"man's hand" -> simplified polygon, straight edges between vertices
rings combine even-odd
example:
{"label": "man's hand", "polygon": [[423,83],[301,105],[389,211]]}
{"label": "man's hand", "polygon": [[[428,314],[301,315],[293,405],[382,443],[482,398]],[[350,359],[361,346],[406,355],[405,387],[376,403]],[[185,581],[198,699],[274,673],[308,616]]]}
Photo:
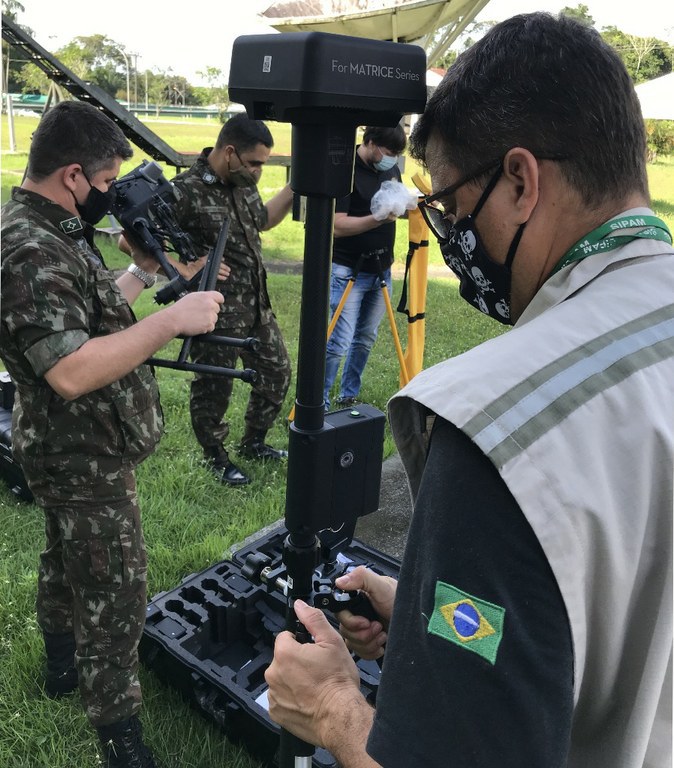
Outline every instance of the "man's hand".
{"label": "man's hand", "polygon": [[131,257],[133,250],[129,241],[126,236],[124,232],[118,237],[118,249]]}
{"label": "man's hand", "polygon": [[220,306],[224,301],[223,295],[217,291],[199,291],[190,293],[182,297],[174,304],[162,311],[172,313],[178,329],[176,335],[192,336],[212,332],[215,328]]}
{"label": "man's hand", "polygon": [[341,637],[331,626],[322,612],[298,600],[294,605],[297,617],[314,638],[315,643],[298,643],[291,632],[282,632],[276,637],[273,661],[264,675],[269,686],[268,696],[271,718],[306,742],[330,749],[334,737],[348,727],[345,722],[351,718],[355,710],[370,709],[359,689],[360,681],[359,672]]}
{"label": "man's hand", "polygon": [[71,400],[118,380],[144,362],[159,349],[178,335],[197,335],[214,331],[219,309],[225,298],[219,291],[206,291],[187,294],[174,304],[151,314],[124,330],[106,336],[92,337],[75,351],[61,359],[45,373],[46,382],[64,399]]}
{"label": "man's hand", "polygon": [[[179,262],[172,260],[174,265],[182,277],[188,280],[192,279],[200,270],[206,266],[207,256],[198,258],[194,261],[186,263]],[[218,281],[225,281],[229,276],[231,272],[231,267],[221,260],[218,272]]]}
{"label": "man's hand", "polygon": [[349,649],[364,659],[377,659],[384,655],[384,648],[387,638],[386,632],[392,613],[397,583],[395,579],[377,574],[363,566],[360,566],[336,580],[335,584],[338,588],[348,591],[360,590],[366,595],[381,621],[371,621],[363,616],[355,615],[347,610],[339,612],[337,617],[340,621],[340,631]]}
{"label": "man's hand", "polygon": [[[129,255],[136,264],[149,273],[153,274],[160,270],[160,264],[154,257],[136,248],[133,248],[124,233],[118,238],[118,246],[119,250]],[[174,258],[168,253],[164,252],[165,256],[184,279],[189,280],[197,274],[206,264],[207,256],[204,256],[191,262],[183,263]],[[218,275],[218,281],[224,281],[230,276],[231,268],[221,260]]]}
{"label": "man's hand", "polygon": [[156,274],[159,268],[159,262],[150,254],[140,249],[132,247],[130,242],[124,232],[119,236],[118,243],[118,247],[120,251],[130,256],[133,262],[142,269],[150,274]]}

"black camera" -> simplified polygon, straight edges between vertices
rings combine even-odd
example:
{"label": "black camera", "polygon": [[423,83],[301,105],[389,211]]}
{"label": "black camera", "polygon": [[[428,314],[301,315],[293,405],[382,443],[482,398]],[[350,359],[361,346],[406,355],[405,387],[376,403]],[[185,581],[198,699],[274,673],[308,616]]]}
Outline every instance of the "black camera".
{"label": "black camera", "polygon": [[153,255],[171,249],[175,251],[183,262],[194,261],[197,257],[190,237],[178,224],[172,207],[176,199],[176,192],[173,186],[165,177],[161,168],[156,162],[144,160],[139,166],[113,183],[115,194],[112,212],[126,231],[144,250]]}
{"label": "black camera", "polygon": [[139,166],[113,183],[114,199],[111,212],[121,224],[128,238],[134,245],[155,257],[171,281],[155,295],[158,304],[167,304],[197,286],[181,277],[164,253],[174,251],[183,263],[195,261],[198,257],[190,237],[179,225],[173,208],[176,198],[175,188],[165,177],[161,168],[156,162],[144,160]]}
{"label": "black camera", "polygon": [[[198,257],[190,237],[179,225],[173,206],[176,199],[175,187],[164,177],[161,167],[155,162],[144,160],[139,166],[113,183],[115,194],[111,213],[118,219],[131,243],[153,256],[160,264],[169,281],[158,290],[154,298],[159,305],[174,302],[190,290],[215,290],[219,266],[223,257],[228,231],[228,219],[223,225],[215,247],[209,251],[206,266],[189,280],[181,275],[166,256],[166,252],[174,251],[183,263],[195,261]],[[192,339],[186,337],[177,361],[153,357],[148,360],[151,365],[237,378],[250,382],[256,381],[256,372],[248,368],[241,371],[222,367],[188,363],[187,359]],[[255,338],[238,339],[212,334],[202,334],[199,340],[256,350],[259,343]]]}

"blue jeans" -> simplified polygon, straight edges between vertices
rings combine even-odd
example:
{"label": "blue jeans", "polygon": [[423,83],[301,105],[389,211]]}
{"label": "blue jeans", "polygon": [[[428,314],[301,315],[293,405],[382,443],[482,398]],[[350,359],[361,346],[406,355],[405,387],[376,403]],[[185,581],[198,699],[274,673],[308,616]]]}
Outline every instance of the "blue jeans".
{"label": "blue jeans", "polygon": [[[361,377],[371,350],[377,338],[378,328],[386,309],[378,274],[360,272],[357,277],[332,333],[327,343],[324,395],[326,411],[330,405],[329,393],[336,379],[342,358],[346,355],[340,384],[339,399],[358,397],[361,385]],[[353,273],[351,268],[337,264],[332,264],[330,295],[331,318],[333,316]],[[389,295],[392,290],[390,268],[383,273]]]}

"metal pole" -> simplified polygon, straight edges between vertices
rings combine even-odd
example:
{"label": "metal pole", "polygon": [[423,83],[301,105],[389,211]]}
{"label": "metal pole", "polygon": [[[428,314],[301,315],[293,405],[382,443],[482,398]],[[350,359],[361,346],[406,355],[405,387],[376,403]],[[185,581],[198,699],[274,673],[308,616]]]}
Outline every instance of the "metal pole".
{"label": "metal pole", "polygon": [[305,238],[305,256],[303,266],[302,291],[297,372],[295,425],[300,429],[319,430],[323,427],[324,407],[323,394],[325,371],[325,353],[327,336],[331,256],[335,201],[331,197],[307,196]]}
{"label": "metal pole", "polygon": [[123,56],[125,62],[126,70],[126,85],[127,109],[130,109],[131,104],[130,97],[130,70],[129,59],[126,53],[122,48],[117,48],[118,52]]}
{"label": "metal pole", "polygon": [[[314,452],[312,458],[316,465],[309,468],[303,460],[308,455],[302,447],[312,440],[316,446],[324,432],[325,407],[323,395],[330,284],[330,276],[335,199],[350,191],[353,175],[355,127],[350,126],[292,125],[293,164],[291,177],[294,191],[307,196],[305,238],[297,370],[295,413],[289,438],[289,450],[285,521],[289,533],[284,541],[283,560],[287,570],[289,587],[287,617],[287,628],[293,631],[298,642],[311,642],[310,637],[295,615],[293,604],[298,597],[305,600],[311,596],[313,572],[320,561],[320,542],[316,533],[317,509],[305,507],[307,499],[306,474],[318,468],[324,454],[320,449]],[[279,768],[310,768],[315,747],[281,728],[278,761]],[[319,170],[325,167],[329,148],[334,145],[342,149],[337,157],[340,172],[326,178]],[[314,149],[301,154],[295,151],[298,146]]]}
{"label": "metal pole", "polygon": [[127,103],[127,109],[130,109],[130,68],[129,61],[128,57],[125,52],[122,52],[125,60],[126,68],[126,81]]}
{"label": "metal pole", "polygon": [[11,50],[9,46],[7,48],[6,68],[3,74],[3,87],[6,93],[6,109],[8,121],[9,139],[9,148],[13,153],[16,149],[13,114],[13,106],[11,96],[9,92],[10,65],[11,59]]}
{"label": "metal pole", "polygon": [[8,121],[9,139],[9,148],[12,153],[16,150],[16,146],[13,115],[13,107],[11,95],[8,91],[6,94],[6,108]]}
{"label": "metal pole", "polygon": [[137,108],[138,100],[138,91],[137,68],[137,64],[138,54],[133,52],[134,60],[134,66],[133,70],[134,76],[134,107]]}

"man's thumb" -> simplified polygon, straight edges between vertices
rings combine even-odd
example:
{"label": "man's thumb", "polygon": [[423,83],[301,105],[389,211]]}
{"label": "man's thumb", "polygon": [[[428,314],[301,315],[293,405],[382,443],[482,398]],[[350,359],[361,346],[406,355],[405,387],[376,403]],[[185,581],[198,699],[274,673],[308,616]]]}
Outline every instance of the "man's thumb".
{"label": "man's thumb", "polygon": [[357,568],[337,578],[334,583],[341,589],[353,591],[358,590],[368,591],[368,586],[373,586],[368,583],[373,580],[369,578],[371,573],[365,566],[358,566]]}
{"label": "man's thumb", "polygon": [[316,643],[327,641],[331,641],[336,633],[321,610],[310,606],[303,601],[298,599],[294,602],[293,606],[298,619],[314,639]]}

